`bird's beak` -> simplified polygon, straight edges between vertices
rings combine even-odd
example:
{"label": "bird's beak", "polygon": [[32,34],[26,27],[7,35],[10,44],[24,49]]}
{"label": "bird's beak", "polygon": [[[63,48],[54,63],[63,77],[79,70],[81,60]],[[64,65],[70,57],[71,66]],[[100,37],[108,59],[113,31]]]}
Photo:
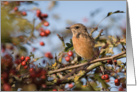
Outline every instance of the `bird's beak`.
{"label": "bird's beak", "polygon": [[66,27],[66,29],[70,29],[70,27]]}

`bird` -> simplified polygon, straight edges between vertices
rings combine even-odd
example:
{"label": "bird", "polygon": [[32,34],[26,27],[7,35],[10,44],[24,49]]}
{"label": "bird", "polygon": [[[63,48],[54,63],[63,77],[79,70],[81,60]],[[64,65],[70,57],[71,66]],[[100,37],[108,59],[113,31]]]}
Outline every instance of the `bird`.
{"label": "bird", "polygon": [[99,56],[97,55],[98,53],[97,54],[98,49],[94,47],[95,45],[95,41],[93,37],[89,35],[89,34],[86,27],[82,24],[80,23],[76,23],[78,24],[75,24],[69,27],[66,27],[66,29],[71,30],[72,34],[72,41],[74,49],[76,53],[77,54],[83,58],[87,60],[92,60],[96,57],[94,56]]}

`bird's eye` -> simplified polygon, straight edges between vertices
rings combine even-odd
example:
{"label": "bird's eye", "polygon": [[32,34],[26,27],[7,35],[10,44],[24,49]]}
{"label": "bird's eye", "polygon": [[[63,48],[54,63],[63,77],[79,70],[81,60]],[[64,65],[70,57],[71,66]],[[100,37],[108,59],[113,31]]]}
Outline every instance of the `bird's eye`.
{"label": "bird's eye", "polygon": [[79,26],[74,27],[77,29],[79,29]]}

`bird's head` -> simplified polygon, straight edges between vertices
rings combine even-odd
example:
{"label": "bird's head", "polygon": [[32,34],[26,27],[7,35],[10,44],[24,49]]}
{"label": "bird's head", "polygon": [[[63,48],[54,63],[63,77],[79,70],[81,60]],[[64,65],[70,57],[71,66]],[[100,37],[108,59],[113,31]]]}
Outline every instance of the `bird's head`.
{"label": "bird's head", "polygon": [[78,33],[83,33],[87,32],[87,28],[82,24],[78,23],[79,24],[75,24],[69,27],[66,27],[66,29],[68,29],[72,31],[73,35],[77,34]]}

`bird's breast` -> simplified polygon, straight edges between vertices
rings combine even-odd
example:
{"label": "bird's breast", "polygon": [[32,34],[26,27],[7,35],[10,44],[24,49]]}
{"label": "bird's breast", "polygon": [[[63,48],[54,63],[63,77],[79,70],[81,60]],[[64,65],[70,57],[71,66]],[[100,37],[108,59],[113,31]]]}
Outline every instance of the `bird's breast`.
{"label": "bird's breast", "polygon": [[92,48],[94,48],[94,44],[91,38],[89,37],[83,37],[81,36],[78,38],[74,36],[75,37],[72,37],[73,46],[75,50],[76,53],[80,56],[86,59],[91,59],[93,57],[94,53],[94,49]]}

